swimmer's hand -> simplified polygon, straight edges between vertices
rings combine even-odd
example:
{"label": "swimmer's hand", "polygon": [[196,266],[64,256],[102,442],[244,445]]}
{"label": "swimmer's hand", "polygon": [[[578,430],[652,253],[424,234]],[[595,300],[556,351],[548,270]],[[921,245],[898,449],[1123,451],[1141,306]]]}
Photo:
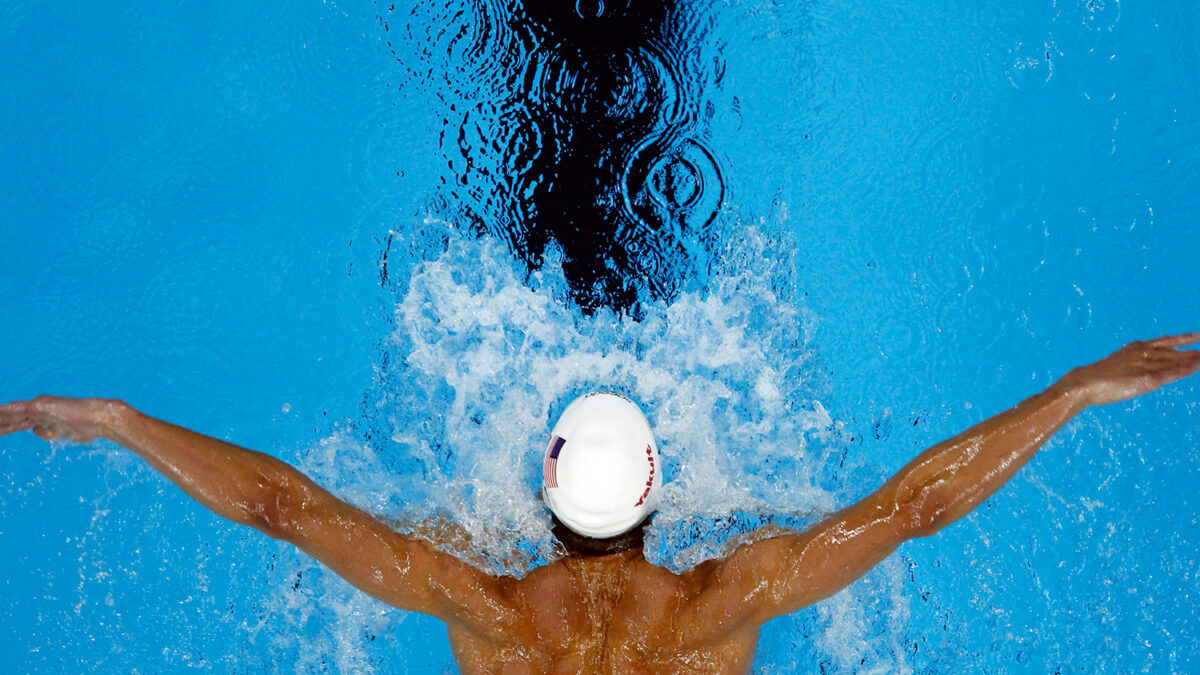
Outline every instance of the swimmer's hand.
{"label": "swimmer's hand", "polygon": [[31,430],[42,439],[49,441],[58,440],[83,444],[90,443],[106,435],[112,428],[112,421],[124,405],[119,401],[95,398],[79,399],[43,395],[31,400],[12,402],[0,406],[0,435],[27,430]]}
{"label": "swimmer's hand", "polygon": [[1180,347],[1200,342],[1200,332],[1161,337],[1153,340],[1133,342],[1097,362],[1074,369],[1061,379],[1060,384],[1079,394],[1086,405],[1100,405],[1127,400],[1153,391],[1165,385],[1200,371],[1200,351],[1177,349]]}

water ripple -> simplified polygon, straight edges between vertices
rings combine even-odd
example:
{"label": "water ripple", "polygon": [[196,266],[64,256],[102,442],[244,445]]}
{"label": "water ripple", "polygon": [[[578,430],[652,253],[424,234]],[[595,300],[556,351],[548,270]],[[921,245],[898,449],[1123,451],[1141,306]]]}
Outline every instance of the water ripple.
{"label": "water ripple", "polygon": [[497,237],[532,269],[540,265],[551,241],[562,250],[576,300],[586,307],[631,307],[641,286],[655,297],[669,296],[707,266],[712,224],[725,198],[722,162],[706,142],[706,126],[715,113],[703,90],[723,77],[722,55],[704,42],[714,23],[713,12],[673,6],[647,6],[589,0],[567,5],[530,0],[522,3],[487,2],[464,7],[440,1],[411,9],[401,32],[393,25],[394,8],[379,15],[390,48],[411,76],[403,86],[432,88],[443,103],[444,128],[439,142],[448,174],[443,179],[446,203],[454,204],[458,226]]}

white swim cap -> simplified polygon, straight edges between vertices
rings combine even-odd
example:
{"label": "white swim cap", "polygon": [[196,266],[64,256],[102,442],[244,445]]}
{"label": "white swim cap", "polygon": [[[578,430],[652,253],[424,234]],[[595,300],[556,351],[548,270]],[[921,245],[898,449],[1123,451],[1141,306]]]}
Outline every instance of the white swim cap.
{"label": "white swim cap", "polygon": [[609,393],[591,393],[577,399],[568,406],[554,427],[545,455],[542,497],[559,521],[578,534],[597,539],[608,538],[624,533],[640,523],[656,507],[662,479],[657,448],[647,420],[635,403],[621,396]]}

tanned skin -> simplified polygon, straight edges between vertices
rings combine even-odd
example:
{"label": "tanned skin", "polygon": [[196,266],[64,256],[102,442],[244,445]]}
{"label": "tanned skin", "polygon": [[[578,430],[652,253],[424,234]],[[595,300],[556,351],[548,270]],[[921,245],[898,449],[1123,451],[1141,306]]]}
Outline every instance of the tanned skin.
{"label": "tanned skin", "polygon": [[0,406],[0,435],[29,429],[44,439],[88,443],[104,437],[133,450],[199,502],[224,517],[296,545],[365,592],[396,607],[432,615],[445,622],[456,659],[463,673],[748,673],[762,623],[831,596],[867,572],[909,538],[928,536],[972,511],[1011,478],[1056,430],[1085,408],[1140,396],[1200,370],[1200,352],[1178,348],[1200,342],[1200,332],[1130,344],[1096,363],[1077,368],[1043,392],[923,452],[867,497],[800,534],[784,535],[740,547],[723,560],[709,561],[681,575],[647,563],[640,547],[602,555],[573,555],[534,570],[523,579],[491,576],[425,544],[396,533],[372,515],[343,502],[288,465],[273,458],[147,416],[116,400],[42,397]]}

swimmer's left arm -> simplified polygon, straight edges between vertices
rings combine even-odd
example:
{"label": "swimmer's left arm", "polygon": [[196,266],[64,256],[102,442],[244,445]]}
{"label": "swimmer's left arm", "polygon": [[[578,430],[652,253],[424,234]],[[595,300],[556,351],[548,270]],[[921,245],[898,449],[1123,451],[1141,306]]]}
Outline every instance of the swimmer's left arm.
{"label": "swimmer's left arm", "polygon": [[704,601],[696,604],[696,613],[705,615],[710,625],[758,625],[775,616],[790,613],[836,593],[866,573],[908,539],[931,535],[970,512],[1005,484],[1057,430],[1084,408],[1134,398],[1200,370],[1200,352],[1177,349],[1200,341],[1200,333],[1132,343],[1098,362],[1073,370],[1049,388],[1014,407],[926,450],[865,499],[836,513],[804,533],[773,538],[745,546],[709,568]]}
{"label": "swimmer's left arm", "polygon": [[333,496],[295,468],[275,458],[146,415],[118,400],[42,397],[0,406],[0,435],[29,429],[43,439],[87,443],[105,437],[135,452],[201,504],[224,518],[252,527],[301,548],[355,586],[382,601],[404,609],[429,614],[446,621],[482,630],[495,623],[504,606],[497,602],[497,580],[422,541],[404,537],[369,514]]}

